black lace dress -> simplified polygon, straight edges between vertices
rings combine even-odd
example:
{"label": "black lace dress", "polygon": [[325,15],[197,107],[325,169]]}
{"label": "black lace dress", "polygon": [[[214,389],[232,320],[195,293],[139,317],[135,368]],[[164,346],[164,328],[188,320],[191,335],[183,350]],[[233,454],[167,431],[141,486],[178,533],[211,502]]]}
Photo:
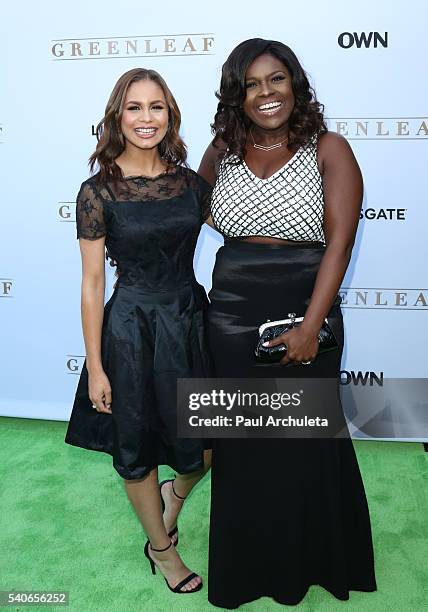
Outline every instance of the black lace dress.
{"label": "black lace dress", "polygon": [[176,438],[176,378],[210,376],[209,355],[205,337],[205,315],[208,302],[203,287],[196,282],[193,267],[194,250],[202,223],[209,214],[210,186],[192,170],[178,166],[156,177],[129,177],[117,184],[111,183],[98,187],[95,176],[83,183],[77,198],[77,237],[92,240],[105,236],[107,256],[117,263],[119,275],[114,292],[105,307],[102,334],[102,363],[112,389],[112,414],[99,413],[93,409],[88,394],[88,372],[84,364],[65,440],[68,444],[112,454],[114,467],[124,479],[140,479],[157,465],[167,464],[180,473],[189,473],[203,467],[203,441]]}

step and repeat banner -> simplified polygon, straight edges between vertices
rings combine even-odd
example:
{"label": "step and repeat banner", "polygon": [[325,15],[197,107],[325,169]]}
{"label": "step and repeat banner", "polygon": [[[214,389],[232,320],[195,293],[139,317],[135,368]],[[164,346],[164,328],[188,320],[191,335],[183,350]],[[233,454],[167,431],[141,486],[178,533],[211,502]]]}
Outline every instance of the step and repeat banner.
{"label": "step and repeat banner", "polygon": [[[2,6],[0,128],[2,177],[0,259],[0,318],[1,324],[0,414],[28,418],[68,420],[84,354],[80,320],[80,257],[75,228],[75,198],[81,182],[88,177],[87,159],[96,145],[94,128],[101,118],[112,86],[123,72],[138,66],[156,69],[164,76],[178,101],[183,117],[182,135],[189,147],[190,165],[196,169],[209,141],[222,64],[233,47],[244,39],[259,37],[283,41],[296,52],[307,72],[327,115],[330,129],[348,138],[362,169],[365,183],[364,203],[352,260],[341,291],[346,334],[341,383],[345,408],[354,437],[428,440],[427,329],[428,296],[427,259],[428,208],[426,182],[428,141],[428,90],[426,74],[428,6],[421,0],[404,2],[360,0],[353,2],[307,0],[304,5],[273,0],[265,6],[243,0],[205,4],[192,0],[182,3],[165,0],[161,4],[124,0],[118,5],[97,0],[63,3],[43,1],[24,6],[11,2]],[[200,236],[195,261],[197,277],[209,291],[216,250],[223,242],[218,234],[206,227]],[[108,267],[108,300],[114,279]]]}

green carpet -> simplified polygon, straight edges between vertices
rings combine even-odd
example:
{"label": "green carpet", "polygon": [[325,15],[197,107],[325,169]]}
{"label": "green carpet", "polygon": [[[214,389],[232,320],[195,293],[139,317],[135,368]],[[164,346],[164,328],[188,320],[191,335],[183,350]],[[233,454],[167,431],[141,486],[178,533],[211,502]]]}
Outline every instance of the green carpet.
{"label": "green carpet", "polygon": [[[110,456],[64,445],[65,423],[7,418],[0,418],[0,480],[1,484],[0,547],[0,590],[65,590],[70,592],[69,610],[81,612],[119,612],[145,610],[152,612],[217,610],[207,602],[206,586],[201,592],[183,597],[170,593],[160,575],[153,577],[142,553],[145,538],[125,495],[120,477],[113,471]],[[356,442],[355,445],[368,496],[374,537],[378,588],[376,594],[352,592],[349,602],[339,602],[320,587],[312,587],[304,600],[297,608],[303,611],[333,612],[337,610],[358,611],[416,611],[428,609],[427,499],[428,457],[421,444],[402,443]],[[180,549],[187,564],[206,577],[207,567],[209,477],[194,490],[180,517]],[[239,608],[244,611],[269,611],[284,608],[267,597]],[[10,610],[46,610],[46,606],[13,606]],[[163,478],[173,472],[167,468],[160,470]]]}

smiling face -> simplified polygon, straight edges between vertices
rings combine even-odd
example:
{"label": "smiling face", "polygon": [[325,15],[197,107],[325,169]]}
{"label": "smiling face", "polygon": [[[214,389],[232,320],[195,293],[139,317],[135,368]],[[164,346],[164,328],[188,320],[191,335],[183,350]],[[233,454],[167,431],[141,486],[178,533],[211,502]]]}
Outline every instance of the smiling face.
{"label": "smiling face", "polygon": [[168,107],[163,90],[158,83],[148,79],[144,79],[133,83],[129,87],[125,97],[121,122],[121,128],[125,141],[126,149],[135,147],[139,149],[153,149],[162,141],[166,134],[168,127]]}
{"label": "smiling face", "polygon": [[285,127],[294,107],[295,101],[291,83],[291,76],[285,65],[277,58],[267,53],[259,56],[251,63],[246,72],[246,96],[243,106],[244,112],[254,125],[262,129],[271,131]]}

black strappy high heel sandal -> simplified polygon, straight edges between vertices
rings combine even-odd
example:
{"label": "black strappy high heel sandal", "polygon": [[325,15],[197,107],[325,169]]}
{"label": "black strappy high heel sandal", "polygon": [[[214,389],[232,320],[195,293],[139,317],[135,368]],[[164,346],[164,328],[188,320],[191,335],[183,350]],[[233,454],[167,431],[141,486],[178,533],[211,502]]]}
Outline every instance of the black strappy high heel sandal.
{"label": "black strappy high heel sandal", "polygon": [[[184,501],[187,498],[180,496],[175,492],[174,485],[175,478],[171,479],[164,480],[159,484],[159,488],[161,500],[162,508],[162,513],[164,513],[166,505],[162,495],[162,486],[170,481],[172,484],[172,490],[175,497]],[[167,533],[170,538],[177,534],[177,538],[173,545],[178,546],[178,527],[176,524],[171,531]]]}
{"label": "black strappy high heel sandal", "polygon": [[[165,577],[164,578],[167,585],[170,590],[175,593],[182,594],[188,594],[196,592],[202,589],[202,582],[192,589],[186,591],[180,590],[193,579],[199,576],[195,573],[191,573],[173,588],[170,585]],[[165,549],[155,549],[150,546],[150,542],[147,541],[144,548],[144,553],[146,557],[150,563],[152,574],[155,575],[156,573],[156,564],[154,560],[150,557],[149,552],[149,546],[153,552],[164,552],[168,550],[172,545],[172,541]]]}

